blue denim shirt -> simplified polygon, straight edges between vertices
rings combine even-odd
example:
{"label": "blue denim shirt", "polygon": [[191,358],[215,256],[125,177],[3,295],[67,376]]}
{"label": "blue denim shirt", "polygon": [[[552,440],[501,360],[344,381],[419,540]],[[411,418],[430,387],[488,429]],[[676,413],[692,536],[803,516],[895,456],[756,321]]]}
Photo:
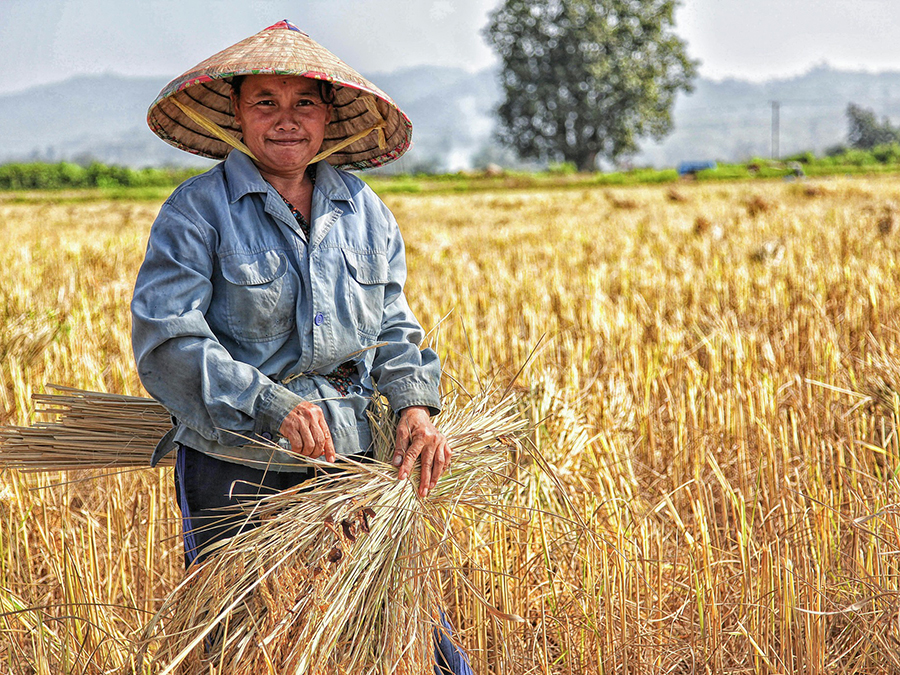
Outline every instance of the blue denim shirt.
{"label": "blue denim shirt", "polygon": [[[279,471],[299,468],[287,454],[243,446],[253,437],[277,439],[282,419],[304,399],[321,406],[339,454],[354,454],[366,449],[371,441],[366,411],[376,385],[395,411],[418,404],[439,410],[440,363],[433,350],[418,348],[424,336],[403,295],[406,270],[403,242],[395,220],[385,205],[359,178],[319,162],[312,202],[310,242],[306,239],[287,206],[246,155],[234,150],[224,162],[179,186],[164,204],[151,230],[146,256],[137,278],[132,305],[133,324],[132,339],[139,375],[147,391],[178,419],[174,441],[221,458],[255,466],[264,463]],[[350,393],[343,397],[323,375],[348,360],[356,366]]]}

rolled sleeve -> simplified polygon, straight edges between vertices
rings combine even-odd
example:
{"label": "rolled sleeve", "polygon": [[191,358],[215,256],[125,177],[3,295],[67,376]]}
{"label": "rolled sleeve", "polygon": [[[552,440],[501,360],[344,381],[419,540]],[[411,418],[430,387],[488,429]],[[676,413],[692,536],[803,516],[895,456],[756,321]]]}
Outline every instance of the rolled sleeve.
{"label": "rolled sleeve", "polygon": [[283,387],[275,386],[270,388],[260,397],[258,406],[255,413],[256,420],[255,433],[259,435],[270,434],[274,437],[275,433],[279,430],[285,417],[305,399]]}

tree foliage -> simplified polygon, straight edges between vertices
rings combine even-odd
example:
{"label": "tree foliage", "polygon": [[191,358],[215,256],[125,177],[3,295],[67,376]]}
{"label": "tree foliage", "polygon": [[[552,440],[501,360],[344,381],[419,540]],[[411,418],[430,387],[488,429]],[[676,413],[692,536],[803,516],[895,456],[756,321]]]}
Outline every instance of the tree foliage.
{"label": "tree foliage", "polygon": [[852,103],[848,107],[846,113],[849,125],[848,142],[852,148],[868,150],[876,147],[900,142],[900,129],[893,126],[886,116],[880,123],[873,110],[864,108]]}
{"label": "tree foliage", "polygon": [[636,152],[641,137],[661,138],[672,130],[671,110],[678,90],[690,91],[698,63],[687,56],[685,43],[673,33],[675,0],[506,0],[492,13],[484,35],[501,58],[504,99],[499,108],[500,139],[527,158],[572,161],[582,170],[593,170],[598,156],[614,160]]}

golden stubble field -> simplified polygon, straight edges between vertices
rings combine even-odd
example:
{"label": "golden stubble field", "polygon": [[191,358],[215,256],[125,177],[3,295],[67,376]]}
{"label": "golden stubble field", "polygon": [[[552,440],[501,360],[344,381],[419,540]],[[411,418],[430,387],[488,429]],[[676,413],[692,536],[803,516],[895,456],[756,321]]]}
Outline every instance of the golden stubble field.
{"label": "golden stubble field", "polygon": [[[474,601],[448,597],[448,608],[479,673],[899,672],[900,664],[900,449],[900,264],[900,179],[890,177],[794,183],[711,184],[584,190],[388,197],[406,238],[410,271],[407,295],[459,385],[473,391],[492,379],[506,383],[536,351],[517,383],[524,411],[537,425],[530,438],[548,461],[550,474],[523,464],[519,498],[535,510],[518,529],[472,532],[468,575],[492,604],[527,621],[502,625]],[[0,474],[0,670],[15,673],[130,673],[130,641],[182,574],[179,527],[169,469],[111,473]],[[31,396],[50,382],[103,391],[142,394],[130,354],[128,301],[157,203],[0,198],[0,423],[27,422]]]}

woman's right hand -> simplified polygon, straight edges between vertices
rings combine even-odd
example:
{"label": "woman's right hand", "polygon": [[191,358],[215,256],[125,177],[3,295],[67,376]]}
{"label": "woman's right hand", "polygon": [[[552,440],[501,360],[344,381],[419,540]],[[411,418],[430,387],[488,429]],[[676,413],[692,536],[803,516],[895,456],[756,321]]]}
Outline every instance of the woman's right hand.
{"label": "woman's right hand", "polygon": [[298,454],[314,459],[324,456],[328,462],[334,462],[336,458],[333,442],[321,408],[309,402],[302,402],[293,409],[284,419],[279,429],[280,434],[290,442],[292,451]]}

